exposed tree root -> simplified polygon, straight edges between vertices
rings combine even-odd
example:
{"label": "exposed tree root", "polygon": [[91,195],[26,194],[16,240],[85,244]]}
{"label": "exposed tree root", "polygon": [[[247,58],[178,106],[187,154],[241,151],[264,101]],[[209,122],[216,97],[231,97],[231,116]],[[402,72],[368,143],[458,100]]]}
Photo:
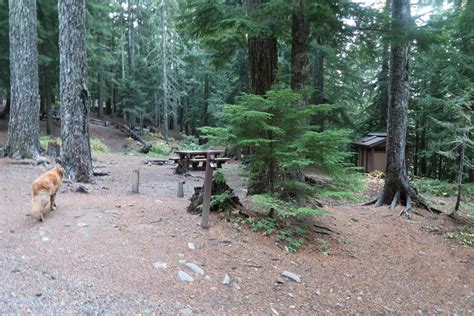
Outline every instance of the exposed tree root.
{"label": "exposed tree root", "polygon": [[[411,219],[411,217],[410,213],[412,209],[412,201],[410,195],[407,195],[406,206],[401,212],[400,211],[399,217],[403,215],[406,215],[408,219]],[[397,193],[399,193],[398,191]]]}
{"label": "exposed tree root", "polygon": [[393,210],[397,205],[400,198],[400,191],[397,191],[394,196],[390,206],[390,209]]}
{"label": "exposed tree root", "polygon": [[[402,195],[402,191],[396,191],[391,201],[390,208],[392,210],[397,206],[399,202],[405,200],[405,209],[399,214],[401,215],[406,214],[409,218],[409,214],[412,210],[413,200],[419,206],[424,208],[430,212],[433,215],[442,213],[441,211],[429,205],[429,203],[421,196],[417,192],[413,187],[409,187]],[[366,203],[362,204],[362,206],[374,205],[375,208],[379,207],[385,204],[385,199],[383,195],[383,190],[378,196],[378,197]]]}
{"label": "exposed tree root", "polygon": [[378,196],[372,200],[361,205],[362,206],[366,206],[375,204],[378,200],[379,199]]}

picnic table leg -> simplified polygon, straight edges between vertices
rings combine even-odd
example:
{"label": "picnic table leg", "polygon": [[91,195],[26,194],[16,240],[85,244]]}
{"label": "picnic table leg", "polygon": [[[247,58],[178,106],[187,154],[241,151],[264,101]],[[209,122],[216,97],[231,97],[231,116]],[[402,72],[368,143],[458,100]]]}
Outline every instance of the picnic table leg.
{"label": "picnic table leg", "polygon": [[190,155],[186,155],[186,159],[185,157],[186,161],[185,168],[185,173],[188,173],[190,168]]}
{"label": "picnic table leg", "polygon": [[181,155],[180,153],[180,156],[177,167],[176,168],[176,173],[179,174],[185,174],[188,172],[189,168],[189,158],[186,157],[186,155]]}
{"label": "picnic table leg", "polygon": [[212,192],[212,184],[213,170],[210,163],[210,154],[208,154],[207,157],[206,171],[205,172],[204,187],[202,207],[201,227],[206,228],[210,227],[209,226],[209,220],[210,204],[210,200]]}

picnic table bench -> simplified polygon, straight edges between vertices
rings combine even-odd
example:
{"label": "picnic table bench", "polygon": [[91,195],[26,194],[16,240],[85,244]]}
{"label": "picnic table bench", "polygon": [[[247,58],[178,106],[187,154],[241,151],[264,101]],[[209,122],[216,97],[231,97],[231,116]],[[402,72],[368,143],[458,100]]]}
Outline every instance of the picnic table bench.
{"label": "picnic table bench", "polygon": [[[222,165],[230,159],[226,157],[220,157],[220,155],[224,154],[224,150],[183,150],[174,152],[180,157],[174,157],[169,159],[176,161],[178,165],[176,171],[179,175],[187,172],[192,165],[192,169],[197,170],[199,169],[204,170],[206,166],[207,160],[207,156],[209,153],[211,163],[215,163],[217,168],[222,168]],[[200,166],[201,162],[203,164]]]}

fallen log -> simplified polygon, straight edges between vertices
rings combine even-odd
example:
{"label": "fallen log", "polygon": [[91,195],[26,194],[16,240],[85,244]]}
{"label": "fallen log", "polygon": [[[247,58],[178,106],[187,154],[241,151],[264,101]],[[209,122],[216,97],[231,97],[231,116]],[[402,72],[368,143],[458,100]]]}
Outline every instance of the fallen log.
{"label": "fallen log", "polygon": [[97,119],[93,118],[90,118],[89,121],[92,125],[93,124],[107,127],[111,125],[111,122],[104,120]]}
{"label": "fallen log", "polygon": [[146,141],[137,133],[132,129],[126,125],[124,124],[120,126],[120,130],[128,136],[136,140],[142,144],[143,146],[140,152],[144,153],[148,153],[151,149],[152,146]]}

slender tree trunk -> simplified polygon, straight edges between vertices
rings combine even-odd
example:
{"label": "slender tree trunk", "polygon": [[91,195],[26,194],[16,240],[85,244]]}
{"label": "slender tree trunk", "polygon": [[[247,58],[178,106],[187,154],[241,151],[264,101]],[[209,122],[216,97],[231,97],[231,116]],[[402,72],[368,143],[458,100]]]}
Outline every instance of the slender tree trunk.
{"label": "slender tree trunk", "polygon": [[113,117],[115,116],[116,110],[116,89],[114,84],[113,79],[111,79],[110,88],[111,89],[110,94],[111,101],[110,102],[111,107],[110,112],[110,116]]}
{"label": "slender tree trunk", "polygon": [[47,124],[47,134],[50,135],[52,134],[52,98],[51,83],[49,77],[47,76],[48,72],[46,70],[45,75],[46,76],[45,83],[45,100],[46,104]]}
{"label": "slender tree trunk", "polygon": [[133,14],[134,13],[132,8],[133,6],[133,0],[129,0],[127,1],[128,5],[128,10],[127,8],[128,16],[128,59],[129,75],[132,75],[134,67],[134,34],[133,30],[134,26],[133,23],[134,19]]}
{"label": "slender tree trunk", "polygon": [[414,160],[413,164],[414,168],[414,175],[418,175],[419,165],[419,139],[418,120],[416,120],[415,123],[415,141],[414,156]]}
{"label": "slender tree trunk", "polygon": [[406,168],[406,135],[408,124],[409,77],[408,60],[409,62],[409,40],[406,38],[407,34],[406,30],[410,24],[410,0],[394,0],[392,10],[392,20],[393,18],[392,30],[399,38],[391,45],[391,82],[390,99],[388,111],[387,156],[385,182],[383,190],[377,202],[377,205],[388,204],[396,205],[398,198],[405,199],[409,199],[414,194],[414,190],[410,186]]}
{"label": "slender tree trunk", "polygon": [[156,90],[153,92],[154,110],[154,123],[155,127],[159,128],[160,122],[160,109],[158,99],[158,93]]}
{"label": "slender tree trunk", "polygon": [[204,77],[204,100],[203,119],[203,124],[204,126],[208,126],[209,124],[209,100],[210,96],[209,83],[209,75],[207,72]]}
{"label": "slender tree trunk", "polygon": [[460,149],[459,166],[457,184],[457,195],[456,202],[453,214],[451,215],[453,216],[458,212],[460,205],[462,193],[462,185],[464,174],[465,155],[465,151],[466,143],[468,139],[468,131],[464,131],[462,143]]}
{"label": "slender tree trunk", "polygon": [[121,47],[121,79],[124,80],[125,80],[125,51],[124,47],[125,43],[124,36],[124,31],[122,28],[121,33],[120,43]]}
{"label": "slender tree trunk", "polygon": [[163,104],[163,135],[166,140],[168,140],[169,124],[169,106],[168,102],[169,98],[168,91],[168,84],[167,61],[167,51],[166,47],[167,35],[167,29],[166,25],[167,21],[165,2],[164,0],[161,0],[161,44],[162,56],[161,54],[162,62],[162,82]]}
{"label": "slender tree trunk", "polygon": [[62,164],[69,179],[80,182],[89,182],[92,177],[92,163],[90,145],[88,116],[89,112],[88,105],[88,94],[85,82],[86,60],[85,31],[85,0],[59,0],[59,40],[60,62],[60,92],[61,114],[62,158]]}
{"label": "slender tree trunk", "polygon": [[[426,176],[427,174],[427,161],[426,156],[424,153],[421,157],[420,166],[420,171],[422,176]],[[421,150],[419,151],[423,152],[426,151],[427,147],[426,140],[426,125],[424,125],[422,130],[421,137]]]}
{"label": "slender tree trunk", "polygon": [[6,149],[6,153],[11,157],[20,158],[30,158],[37,155],[39,147],[39,117],[38,94],[38,61],[37,38],[37,27],[36,4],[36,0],[9,0],[9,7],[10,69],[11,103]]}
{"label": "slender tree trunk", "polygon": [[[99,49],[99,60],[98,79],[98,119],[102,119],[104,113],[104,109],[103,105],[104,101],[104,79],[103,58],[103,53],[101,48],[100,48]],[[99,48],[101,43],[100,38],[99,36],[98,40]]]}

